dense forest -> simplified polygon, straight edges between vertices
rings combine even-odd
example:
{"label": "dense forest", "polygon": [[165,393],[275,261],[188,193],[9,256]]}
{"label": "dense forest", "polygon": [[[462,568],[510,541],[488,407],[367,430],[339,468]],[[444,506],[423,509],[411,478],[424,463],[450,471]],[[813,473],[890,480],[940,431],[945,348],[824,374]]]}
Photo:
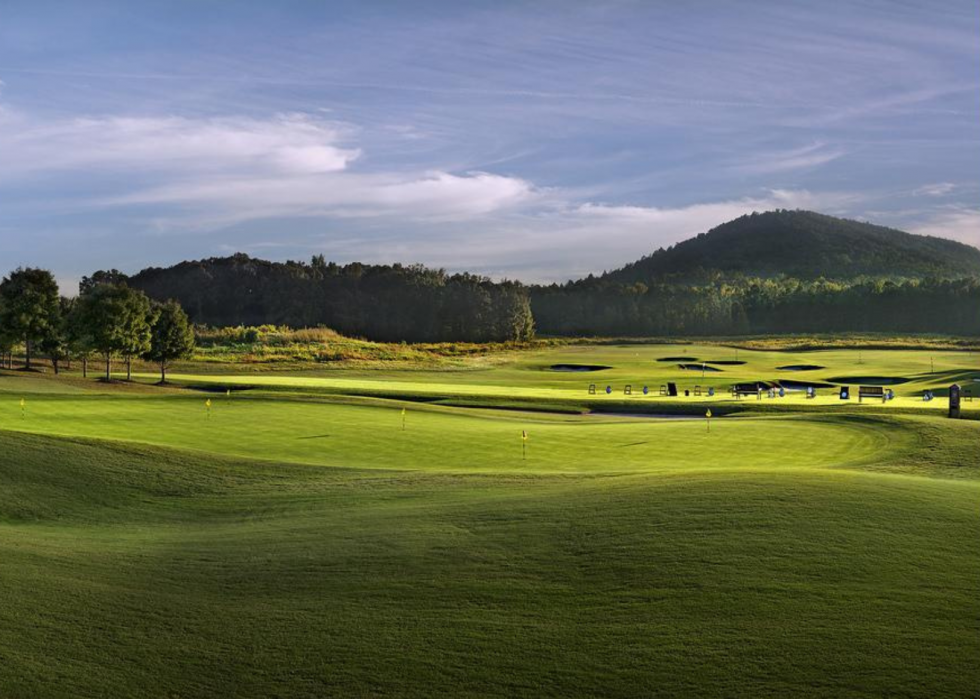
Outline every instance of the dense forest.
{"label": "dense forest", "polygon": [[359,336],[381,341],[407,341],[412,342],[525,340],[533,336],[533,323],[527,289],[517,282],[499,282],[468,274],[450,274],[416,265],[373,266],[355,263],[342,266],[327,262],[319,255],[310,262],[270,262],[241,255],[182,263],[167,269],[149,268],[127,279],[116,271],[95,273],[93,279],[114,278],[146,293],[151,299],[177,299],[195,323],[213,325],[250,325],[273,324],[297,327],[326,326],[344,334]]}
{"label": "dense forest", "polygon": [[125,283],[158,301],[177,299],[195,323],[211,325],[252,325],[327,326],[345,334],[383,341],[496,341],[529,339],[536,329],[546,335],[644,336],[761,334],[799,332],[926,332],[980,335],[980,249],[958,243],[804,211],[778,211],[744,216],[615,271],[559,285],[535,286],[413,266],[336,265],[317,255],[311,262],[268,262],[243,255],[186,262],[164,269],[151,267],[129,278],[114,270],[83,279],[82,291],[94,283]]}
{"label": "dense forest", "polygon": [[602,280],[533,289],[532,305],[537,326],[543,334],[564,335],[651,336],[769,334],[811,332],[843,332],[942,333],[980,336],[980,278],[908,280],[900,282],[878,279],[845,282],[818,280],[744,278],[735,280],[721,278],[697,285],[660,283],[651,286],[641,283],[623,284]]}

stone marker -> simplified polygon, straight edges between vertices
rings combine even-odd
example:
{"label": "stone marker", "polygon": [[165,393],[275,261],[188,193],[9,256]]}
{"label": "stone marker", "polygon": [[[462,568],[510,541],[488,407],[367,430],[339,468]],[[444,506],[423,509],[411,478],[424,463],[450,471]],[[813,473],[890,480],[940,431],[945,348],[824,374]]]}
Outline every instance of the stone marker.
{"label": "stone marker", "polygon": [[949,412],[948,414],[950,418],[961,418],[961,413],[960,403],[961,401],[961,387],[957,384],[953,384],[949,390]]}

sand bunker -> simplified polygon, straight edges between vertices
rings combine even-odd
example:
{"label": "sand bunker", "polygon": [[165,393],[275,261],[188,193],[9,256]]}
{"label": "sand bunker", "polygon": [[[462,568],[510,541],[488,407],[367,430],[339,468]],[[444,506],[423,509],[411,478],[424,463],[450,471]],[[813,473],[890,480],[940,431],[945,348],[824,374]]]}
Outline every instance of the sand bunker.
{"label": "sand bunker", "polygon": [[705,363],[717,365],[722,366],[735,366],[744,365],[747,363],[745,361],[737,360],[705,360]]}
{"label": "sand bunker", "polygon": [[863,376],[848,376],[844,377],[833,377],[826,380],[839,384],[847,384],[877,386],[883,386],[903,384],[911,380],[903,377],[885,377]]}
{"label": "sand bunker", "polygon": [[679,368],[687,370],[691,370],[711,372],[720,372],[724,370],[718,368],[699,363],[697,364],[683,363],[678,365]]}
{"label": "sand bunker", "polygon": [[659,362],[694,362],[699,360],[695,357],[664,357],[657,360]]}
{"label": "sand bunker", "polygon": [[566,364],[556,364],[549,367],[550,371],[567,372],[592,372],[610,369],[613,367],[601,365]]}
{"label": "sand bunker", "polygon": [[824,366],[803,364],[801,365],[790,365],[778,367],[777,366],[777,370],[782,371],[811,371],[818,370],[826,368]]}

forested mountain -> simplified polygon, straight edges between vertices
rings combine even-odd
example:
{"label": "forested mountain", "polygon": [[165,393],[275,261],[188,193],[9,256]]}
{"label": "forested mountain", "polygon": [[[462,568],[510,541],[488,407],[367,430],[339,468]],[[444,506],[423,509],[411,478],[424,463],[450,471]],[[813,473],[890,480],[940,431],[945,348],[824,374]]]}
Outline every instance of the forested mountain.
{"label": "forested mountain", "polygon": [[861,276],[901,278],[955,278],[965,276],[980,276],[980,249],[943,238],[916,235],[877,225],[838,218],[808,211],[777,210],[743,216],[718,226],[710,231],[655,253],[602,276],[605,281],[625,283],[671,280],[676,281],[700,280],[712,271],[756,277],[782,276],[803,279],[849,280]]}
{"label": "forested mountain", "polygon": [[649,336],[863,331],[980,334],[980,250],[964,244],[810,212],[782,210],[744,216],[615,271],[559,285],[532,287],[532,307],[538,329],[544,334]]}
{"label": "forested mountain", "polygon": [[[148,268],[124,281],[156,300],[177,299],[195,323],[214,325],[241,325],[282,324],[297,327],[325,325],[342,333],[387,341],[481,341],[522,340],[533,335],[533,323],[526,289],[517,282],[496,283],[482,277],[466,274],[450,274],[417,266],[375,266],[356,263],[343,266],[327,262],[319,255],[310,262],[270,262],[238,254],[228,257],[185,262],[169,268]],[[82,284],[101,279],[120,280],[118,271],[98,272]]]}

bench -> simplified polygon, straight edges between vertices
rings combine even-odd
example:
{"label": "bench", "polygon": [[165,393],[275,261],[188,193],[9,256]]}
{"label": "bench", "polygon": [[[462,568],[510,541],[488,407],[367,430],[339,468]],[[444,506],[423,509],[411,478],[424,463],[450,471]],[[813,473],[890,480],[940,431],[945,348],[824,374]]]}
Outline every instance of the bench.
{"label": "bench", "polygon": [[734,384],[732,387],[732,396],[738,399],[745,395],[756,395],[758,399],[761,399],[763,387],[756,383],[750,384]]}
{"label": "bench", "polygon": [[862,402],[864,397],[875,398],[880,398],[883,403],[886,402],[887,398],[884,388],[877,386],[861,386],[859,389],[859,403]]}
{"label": "bench", "polygon": [[630,384],[626,384],[624,388],[624,395],[632,395],[632,387]]}
{"label": "bench", "polygon": [[596,393],[596,383],[595,385],[594,383],[589,385],[588,391],[589,395],[595,395]]}

